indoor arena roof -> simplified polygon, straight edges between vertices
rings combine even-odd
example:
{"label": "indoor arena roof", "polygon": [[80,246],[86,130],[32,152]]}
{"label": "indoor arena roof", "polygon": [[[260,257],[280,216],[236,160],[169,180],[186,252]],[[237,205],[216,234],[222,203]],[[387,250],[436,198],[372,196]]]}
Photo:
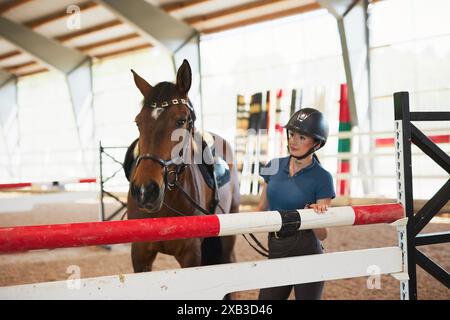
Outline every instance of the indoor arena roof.
{"label": "indoor arena roof", "polygon": [[[96,59],[100,59],[154,46],[149,39],[143,37],[129,24],[116,15],[99,1],[80,0],[0,0],[0,15],[16,23],[31,29],[37,33],[83,53]],[[185,1],[173,0],[144,0],[158,7],[173,17],[186,23],[202,34],[209,34],[261,22],[320,9],[320,5],[314,0],[189,0]],[[32,56],[21,50],[12,43],[0,38],[0,68],[9,73],[19,76],[28,75],[48,70],[45,66],[36,60]],[[76,5],[80,13],[80,28],[67,28],[68,14],[71,5]]]}

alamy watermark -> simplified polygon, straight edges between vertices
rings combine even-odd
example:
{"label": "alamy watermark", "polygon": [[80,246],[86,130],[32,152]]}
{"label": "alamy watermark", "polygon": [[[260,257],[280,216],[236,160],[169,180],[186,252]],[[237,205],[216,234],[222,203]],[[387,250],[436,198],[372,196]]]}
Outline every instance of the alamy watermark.
{"label": "alamy watermark", "polygon": [[367,267],[366,271],[369,276],[366,282],[367,287],[370,291],[375,289],[380,290],[381,288],[381,270],[379,266],[377,265],[371,265]]}
{"label": "alamy watermark", "polygon": [[[213,164],[215,159],[209,156],[208,155],[208,149],[201,150],[203,136],[197,132],[196,132],[193,137],[189,131],[183,128],[174,130],[171,135],[170,141],[176,143],[171,150],[171,158],[175,164],[181,164],[182,161],[185,164]],[[234,147],[234,155],[230,145],[222,138],[218,136],[212,136],[213,141],[211,146],[214,150],[215,154],[215,158],[219,157],[229,164],[233,164],[236,158],[236,147]],[[261,174],[266,175],[273,175],[277,173],[279,169],[279,159],[275,158],[266,165],[261,168]],[[255,137],[258,135],[262,135],[268,133],[264,128],[259,131],[253,129],[249,129],[247,135]],[[251,156],[252,155],[246,154],[243,156],[249,161]]]}
{"label": "alamy watermark", "polygon": [[77,265],[71,265],[67,267],[66,272],[66,273],[70,274],[70,275],[66,281],[67,288],[70,290],[77,290],[81,289],[81,268]]}
{"label": "alamy watermark", "polygon": [[81,10],[79,6],[75,5],[69,5],[66,10],[66,13],[69,15],[66,22],[66,27],[70,30],[77,30],[81,29]]}

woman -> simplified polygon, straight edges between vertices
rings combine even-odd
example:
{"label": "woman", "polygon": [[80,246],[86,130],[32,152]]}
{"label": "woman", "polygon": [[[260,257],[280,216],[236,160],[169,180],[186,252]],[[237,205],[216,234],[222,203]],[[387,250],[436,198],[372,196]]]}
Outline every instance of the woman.
{"label": "woman", "polygon": [[[289,157],[273,159],[260,172],[265,181],[258,209],[259,211],[276,210],[289,210],[303,208],[313,208],[316,213],[321,214],[325,212],[335,196],[334,186],[331,174],[323,168],[314,152],[325,145],[328,135],[328,126],[326,120],[321,112],[312,108],[304,108],[294,113],[285,127],[287,131]],[[268,245],[269,249],[269,259],[322,253],[322,248],[320,240],[324,240],[328,234],[326,228],[321,229],[296,231],[292,234],[281,236],[277,233],[269,233]],[[320,300],[324,283],[320,282],[261,289],[258,299],[269,300],[287,299],[294,286],[296,300]]]}

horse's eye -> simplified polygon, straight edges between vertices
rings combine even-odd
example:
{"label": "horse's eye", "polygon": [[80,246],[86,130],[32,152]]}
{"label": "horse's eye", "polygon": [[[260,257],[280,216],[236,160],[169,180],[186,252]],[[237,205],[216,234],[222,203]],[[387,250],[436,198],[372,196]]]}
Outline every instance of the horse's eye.
{"label": "horse's eye", "polygon": [[179,128],[183,126],[186,122],[186,120],[178,120],[176,123],[176,127]]}

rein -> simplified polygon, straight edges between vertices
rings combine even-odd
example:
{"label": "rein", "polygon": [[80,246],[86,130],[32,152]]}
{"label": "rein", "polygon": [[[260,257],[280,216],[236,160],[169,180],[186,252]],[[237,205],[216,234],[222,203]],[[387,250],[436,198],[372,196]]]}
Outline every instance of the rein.
{"label": "rein", "polygon": [[[154,156],[150,154],[139,155],[136,161],[136,168],[139,164],[141,160],[151,160],[159,164],[163,169],[163,177],[165,186],[165,190],[170,190],[174,187],[178,180],[179,176],[184,170],[186,166],[184,162],[182,157],[177,158],[175,161],[171,159],[169,160],[164,160],[158,157]],[[169,170],[170,165],[175,165],[175,170]],[[171,182],[170,178],[169,180],[169,175],[175,175]],[[177,160],[181,159],[181,163],[177,164]]]}

